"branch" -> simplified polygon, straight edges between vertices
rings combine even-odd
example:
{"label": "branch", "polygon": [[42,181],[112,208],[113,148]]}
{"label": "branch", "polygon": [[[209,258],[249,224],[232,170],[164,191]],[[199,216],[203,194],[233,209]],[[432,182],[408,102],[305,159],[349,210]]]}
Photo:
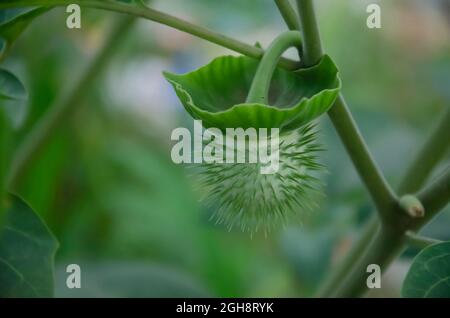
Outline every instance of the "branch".
{"label": "branch", "polygon": [[289,29],[294,31],[296,30],[300,30],[300,26],[298,18],[296,12],[295,12],[293,7],[290,5],[288,0],[275,0],[275,2],[285,22]]}
{"label": "branch", "polygon": [[[282,16],[288,27],[291,31],[296,31],[300,30],[300,26],[298,17],[293,7],[290,5],[289,0],[275,0],[275,2]],[[296,46],[297,50],[300,60],[301,65],[303,65],[303,48],[301,42],[300,44]]]}
{"label": "branch", "polygon": [[405,234],[406,238],[406,243],[411,246],[421,249],[422,249],[431,245],[436,244],[442,242],[442,241],[418,235],[412,232],[409,231]]}
{"label": "branch", "polygon": [[450,107],[447,107],[443,117],[440,119],[439,123],[427,139],[426,141],[407,170],[403,179],[399,186],[399,194],[413,193],[419,190],[421,186],[427,179],[429,175],[438,162],[439,162],[450,149]]}
{"label": "branch", "polygon": [[[0,9],[21,7],[34,6],[66,6],[70,4],[78,4],[81,6],[112,11],[131,15],[144,18],[176,29],[190,34],[234,51],[253,58],[260,59],[264,53],[262,49],[242,42],[232,38],[191,23],[167,14],[144,6],[131,5],[114,1],[106,0],[102,1],[98,0],[3,0],[0,4]],[[298,68],[299,63],[282,57],[280,60],[279,66],[289,70],[294,70]]]}
{"label": "branch", "polygon": [[85,72],[74,85],[67,96],[64,96],[57,104],[53,106],[43,118],[26,138],[17,151],[12,161],[12,165],[8,180],[9,187],[13,188],[19,184],[34,159],[46,145],[54,132],[61,124],[65,123],[65,119],[79,104],[88,89],[103,70],[113,55],[115,50],[136,21],[133,17],[125,16],[120,19],[114,27],[104,44],[87,68]]}
{"label": "branch", "polygon": [[307,67],[318,63],[323,53],[321,40],[314,10],[314,6],[312,0],[297,0],[297,4],[300,17],[300,26],[303,36],[304,63]]}
{"label": "branch", "polygon": [[389,221],[393,216],[388,212],[396,203],[396,196],[379,169],[372,156],[341,94],[333,106],[328,113],[331,120],[353,163],[361,178],[372,198],[383,222]]}

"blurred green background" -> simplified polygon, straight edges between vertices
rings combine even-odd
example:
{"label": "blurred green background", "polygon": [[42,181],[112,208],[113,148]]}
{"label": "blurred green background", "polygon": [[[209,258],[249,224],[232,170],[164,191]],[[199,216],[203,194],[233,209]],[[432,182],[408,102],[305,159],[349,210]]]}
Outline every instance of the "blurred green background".
{"label": "blurred green background", "polygon": [[[161,297],[168,296],[306,297],[311,295],[323,277],[347,250],[364,221],[372,211],[372,204],[326,115],[320,119],[320,138],[327,150],[321,156],[330,173],[324,175],[326,197],[317,211],[304,217],[302,224],[293,224],[264,236],[231,231],[207,221],[211,212],[203,209],[185,168],[173,164],[170,159],[171,129],[189,125],[190,120],[170,86],[161,76],[161,71],[185,72],[205,64],[218,55],[235,53],[180,32],[145,20],[139,20],[118,47],[106,69],[85,91],[74,112],[59,127],[16,190],[44,219],[60,242],[57,258],[57,296]],[[340,67],[344,94],[374,156],[390,182],[395,185],[437,119],[450,102],[450,1],[406,0],[391,1],[331,0],[315,0],[325,49]],[[102,44],[111,26],[120,16],[114,13],[82,9],[82,30],[70,30],[65,27],[66,12],[58,7],[34,22],[16,44],[4,65],[25,83],[30,95],[30,106],[25,125],[19,133],[21,140],[42,117],[77,80]],[[265,48],[277,34],[286,28],[272,0],[154,0],[152,7],[235,37],[252,44],[259,41]],[[395,262],[383,280],[383,288],[370,296],[399,297],[399,289],[412,257],[417,251],[411,249]],[[448,208],[423,231],[428,235],[443,240],[450,240],[450,212]],[[83,288],[71,291],[65,287],[65,267],[72,263],[81,264]],[[382,9],[382,29],[366,28],[366,5],[378,2]],[[295,59],[295,50],[288,54]]]}

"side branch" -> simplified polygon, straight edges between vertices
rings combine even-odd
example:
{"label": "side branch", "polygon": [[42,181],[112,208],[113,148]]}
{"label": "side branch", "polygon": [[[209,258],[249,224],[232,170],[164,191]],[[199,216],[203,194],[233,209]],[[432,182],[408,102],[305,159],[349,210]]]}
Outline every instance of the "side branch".
{"label": "side branch", "polygon": [[[140,5],[133,5],[117,2],[119,1],[80,0],[2,0],[0,3],[0,9],[35,6],[65,6],[71,4],[78,4],[81,6],[112,11],[127,14],[146,19],[174,28],[180,31],[185,32],[203,39],[242,54],[253,58],[260,59],[265,51],[255,46],[249,45],[240,41],[186,21],[162,12]],[[282,57],[280,60],[279,66],[289,70],[294,70],[299,67],[299,63]]]}

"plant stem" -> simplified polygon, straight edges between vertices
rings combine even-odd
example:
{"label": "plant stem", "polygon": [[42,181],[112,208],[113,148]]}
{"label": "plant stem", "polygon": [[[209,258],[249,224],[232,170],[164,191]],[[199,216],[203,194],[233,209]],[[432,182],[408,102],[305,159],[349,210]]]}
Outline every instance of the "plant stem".
{"label": "plant stem", "polygon": [[284,20],[289,29],[293,31],[298,30],[300,30],[300,26],[298,18],[293,8],[290,4],[288,0],[275,0],[276,5]]}
{"label": "plant stem", "polygon": [[[399,186],[399,194],[413,193],[419,190],[421,186],[427,179],[429,175],[438,162],[439,162],[450,149],[450,107],[447,106],[443,117],[442,115],[439,123],[430,135],[407,170],[403,179]],[[426,155],[428,154],[434,154],[432,155]]]}
{"label": "plant stem", "polygon": [[[425,207],[426,213],[424,218],[411,221],[409,217],[403,213],[403,208],[397,204],[397,199],[372,159],[364,142],[341,95],[329,112],[330,117],[353,162],[376,205],[381,219],[381,226],[374,215],[366,226],[359,240],[353,245],[352,249],[337,268],[324,283],[319,295],[323,297],[356,297],[366,290],[366,269],[368,264],[379,264],[384,270],[403,249],[405,238],[404,233],[415,224],[417,229],[423,225],[431,215],[445,204],[441,196],[447,196],[448,202],[448,178],[444,177],[429,190],[418,195],[419,199]],[[297,0],[301,21],[301,27],[303,32],[304,58],[307,63],[316,63],[322,54],[320,37],[314,11],[312,0]],[[437,161],[429,162],[423,174],[427,176]],[[411,175],[415,171],[410,169],[405,177],[406,181],[413,179]],[[438,149],[440,141],[433,141],[431,149]],[[424,153],[419,154],[418,163],[422,156],[434,156],[434,153]],[[441,193],[436,196],[432,191]],[[441,136],[445,138],[449,134]],[[419,180],[419,184],[425,180]]]}
{"label": "plant stem", "polygon": [[297,31],[286,31],[277,37],[268,48],[260,62],[250,88],[246,101],[246,103],[253,103],[268,104],[268,97],[271,80],[281,55],[290,47],[295,46],[301,46],[301,34]]}
{"label": "plant stem", "polygon": [[79,104],[95,80],[104,69],[122,40],[134,24],[136,19],[132,17],[126,16],[120,19],[114,26],[104,44],[99,50],[97,54],[80,77],[68,94],[60,99],[37,124],[30,134],[28,135],[15,154],[8,180],[8,185],[12,188],[16,187],[26,173],[34,159],[47,144],[55,130],[61,125],[66,122],[66,118]]}
{"label": "plant stem", "polygon": [[312,0],[297,0],[297,4],[300,17],[300,27],[302,32],[303,38],[303,63],[307,66],[311,66],[318,63],[323,54],[322,45],[319,32],[318,25],[316,21],[316,17],[314,13],[314,6]]}
{"label": "plant stem", "polygon": [[[328,114],[354,165],[367,188],[376,206],[379,211],[385,211],[395,203],[396,197],[373,159],[363,138],[346,104],[342,95],[340,95],[333,106],[329,111]],[[300,20],[303,37],[304,62],[306,66],[311,66],[318,62],[323,54],[320,36],[315,16],[314,8],[312,0],[297,0],[300,16]],[[387,219],[391,216],[382,213],[384,218]]]}
{"label": "plant stem", "polygon": [[[140,5],[133,5],[107,0],[102,1],[98,0],[3,0],[0,4],[0,9],[30,6],[65,6],[71,4],[78,4],[81,6],[118,12],[140,17],[169,26],[176,29],[193,35],[208,41],[245,55],[253,58],[260,59],[265,51],[255,46],[249,45],[232,38],[191,23],[178,18],[150,8]],[[291,70],[295,70],[299,66],[298,62],[281,57],[279,66]]]}
{"label": "plant stem", "polygon": [[355,167],[372,198],[383,222],[388,222],[393,216],[388,212],[396,203],[396,196],[380,171],[377,165],[372,157],[364,140],[345,102],[342,95],[340,95],[333,106],[329,111],[328,114]]}
{"label": "plant stem", "polygon": [[442,241],[431,238],[426,237],[414,234],[414,233],[409,231],[405,234],[406,238],[406,243],[411,246],[421,249],[422,249],[431,245],[436,244],[442,242]]}

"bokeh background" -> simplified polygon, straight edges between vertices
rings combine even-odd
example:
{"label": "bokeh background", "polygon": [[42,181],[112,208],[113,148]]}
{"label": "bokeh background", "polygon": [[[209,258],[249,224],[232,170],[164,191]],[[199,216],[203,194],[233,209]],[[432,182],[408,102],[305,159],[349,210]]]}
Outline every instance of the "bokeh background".
{"label": "bokeh background", "polygon": [[[190,120],[161,71],[184,72],[202,66],[218,55],[235,53],[191,36],[146,20],[139,20],[115,49],[106,69],[83,92],[75,111],[66,116],[15,190],[41,215],[60,242],[57,258],[56,284],[57,296],[118,297],[208,296],[235,297],[310,297],[318,284],[348,249],[373,207],[366,192],[327,117],[320,118],[320,139],[327,149],[321,159],[330,172],[324,175],[326,198],[314,213],[306,215],[301,224],[292,224],[264,236],[232,231],[208,221],[211,211],[202,208],[192,180],[184,167],[173,164],[170,159],[170,132],[176,127],[190,125]],[[365,138],[380,166],[392,184],[397,184],[406,167],[443,111],[450,103],[450,1],[408,0],[389,1],[333,0],[315,0],[324,47],[340,67],[344,93]],[[57,8],[35,21],[19,40],[5,65],[25,83],[30,95],[30,106],[25,125],[19,132],[20,140],[74,86],[120,16],[114,13],[83,9],[81,30],[68,30],[65,25],[65,9]],[[276,35],[287,29],[272,0],[153,0],[152,7],[235,37],[252,44],[258,41],[265,48]],[[408,249],[383,278],[382,288],[370,296],[397,297],[403,279],[416,250]],[[423,231],[428,235],[443,240],[450,240],[450,212],[448,208]],[[72,263],[81,264],[83,287],[79,290],[67,290],[65,267]],[[366,28],[366,5],[377,2],[382,7],[382,29]],[[287,55],[295,58],[295,51],[290,50]]]}

